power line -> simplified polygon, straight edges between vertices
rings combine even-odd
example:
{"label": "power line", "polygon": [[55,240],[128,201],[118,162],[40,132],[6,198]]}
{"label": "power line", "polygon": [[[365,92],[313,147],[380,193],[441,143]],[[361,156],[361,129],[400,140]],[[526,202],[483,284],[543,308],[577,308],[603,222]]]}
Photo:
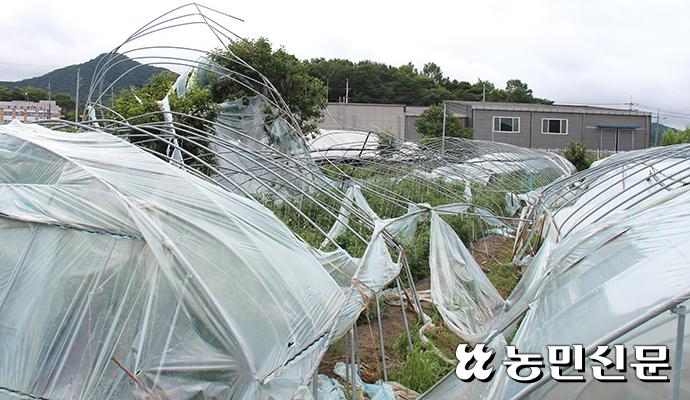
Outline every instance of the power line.
{"label": "power line", "polygon": [[[660,115],[680,119],[690,119],[690,112],[685,112],[666,109],[639,103],[633,103],[632,105],[636,106],[641,111],[653,112],[655,114],[659,113]],[[567,105],[595,106],[625,106],[630,107],[631,102],[566,102],[556,101],[556,104]]]}
{"label": "power line", "polygon": [[[662,115],[666,115],[684,118],[690,118],[690,112],[686,112],[670,110],[666,109],[661,109],[660,111]],[[659,108],[657,107],[653,107],[646,105],[640,105],[640,107],[651,110],[656,110]]]}

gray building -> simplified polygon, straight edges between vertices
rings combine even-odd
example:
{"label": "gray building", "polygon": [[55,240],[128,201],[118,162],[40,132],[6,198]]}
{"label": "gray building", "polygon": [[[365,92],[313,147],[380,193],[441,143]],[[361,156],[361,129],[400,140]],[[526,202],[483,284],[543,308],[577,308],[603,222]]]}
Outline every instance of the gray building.
{"label": "gray building", "polygon": [[651,113],[599,107],[583,106],[485,102],[455,101],[446,101],[447,107],[456,115],[465,119],[466,126],[472,127],[474,139],[504,142],[524,147],[562,149],[571,141],[582,141],[588,149],[622,151],[649,147],[651,118]]}
{"label": "gray building", "polygon": [[409,106],[397,104],[347,103],[329,103],[324,113],[324,120],[319,124],[319,128],[330,130],[356,130],[377,132],[384,131],[391,133],[399,140],[419,142],[420,136],[415,127],[415,122],[428,107],[422,106]]}
{"label": "gray building", "polygon": [[427,108],[423,106],[406,106],[405,113],[405,125],[404,140],[409,141],[418,142],[421,138],[419,133],[417,132],[415,124],[416,121]]}
{"label": "gray building", "polygon": [[397,104],[341,103],[329,103],[325,112],[325,119],[319,124],[319,128],[331,130],[343,129],[348,130],[377,131],[385,131],[391,133],[397,138],[403,140],[405,137],[406,116],[405,112],[406,106]]}

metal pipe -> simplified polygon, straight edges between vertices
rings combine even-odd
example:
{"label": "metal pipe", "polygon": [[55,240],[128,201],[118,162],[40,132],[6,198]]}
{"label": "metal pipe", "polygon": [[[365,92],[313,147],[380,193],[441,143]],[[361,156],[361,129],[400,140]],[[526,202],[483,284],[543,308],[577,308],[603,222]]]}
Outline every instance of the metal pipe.
{"label": "metal pipe", "polygon": [[363,144],[358,156],[359,157],[361,157],[364,150],[366,146],[370,136],[372,132],[370,131],[369,130]]}
{"label": "metal pipe", "polygon": [[400,300],[404,326],[406,333],[410,352],[414,351],[412,339],[407,318],[406,309],[406,303],[405,303],[401,287],[401,280],[399,275],[396,280],[396,284]]}
{"label": "metal pipe", "polygon": [[379,339],[381,359],[382,360],[383,376],[384,381],[388,381],[388,377],[386,359],[384,344],[383,331],[382,326],[380,306],[379,302],[380,298],[378,293],[375,293],[375,297],[377,317],[377,323]]}
{"label": "metal pipe", "polygon": [[673,400],[680,400],[680,393],[681,375],[683,354],[685,322],[687,311],[685,306],[680,305],[672,309],[672,313],[678,314],[674,362],[674,376],[672,396]]}
{"label": "metal pipe", "polygon": [[350,370],[351,392],[351,399],[356,399],[356,380],[355,378],[357,373],[356,368],[356,341],[355,336],[356,322],[351,329],[350,332]]}
{"label": "metal pipe", "polygon": [[350,370],[350,365],[351,367],[350,360],[350,331],[349,331],[344,335],[345,345],[345,360],[346,374],[345,378],[346,382],[349,380],[351,375]]}
{"label": "metal pipe", "polygon": [[404,269],[408,278],[408,282],[415,302],[415,306],[417,307],[417,311],[421,319],[423,320],[423,311],[418,297],[409,265],[404,254],[404,249],[403,252],[403,258],[402,260]]}
{"label": "metal pipe", "polygon": [[317,400],[318,396],[318,365],[314,373],[312,381],[312,395],[314,400]]}
{"label": "metal pipe", "polygon": [[443,108],[443,120],[442,133],[441,154],[443,155],[445,152],[446,129],[446,118],[447,106],[445,102],[444,101]]}

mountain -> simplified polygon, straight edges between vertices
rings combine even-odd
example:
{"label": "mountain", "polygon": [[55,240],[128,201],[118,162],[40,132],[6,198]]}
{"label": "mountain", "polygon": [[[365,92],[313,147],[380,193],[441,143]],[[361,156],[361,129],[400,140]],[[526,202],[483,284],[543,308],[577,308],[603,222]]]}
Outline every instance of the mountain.
{"label": "mountain", "polygon": [[[676,129],[662,124],[658,124],[658,132],[661,133],[668,129],[670,129],[674,131],[678,129]],[[657,127],[657,123],[656,122],[652,122],[650,126],[651,133],[652,132],[656,132]]]}
{"label": "mountain", "polygon": [[[83,63],[68,66],[52,71],[41,76],[13,82],[6,82],[0,81],[0,85],[8,88],[29,86],[47,89],[50,82],[51,93],[66,92],[74,96],[76,91],[76,75],[79,68],[80,80],[80,95],[83,99],[87,96],[94,72],[100,59],[108,54],[104,53],[89,61]],[[125,56],[117,54],[115,61],[111,61],[110,65],[117,64],[106,73],[103,89],[107,88],[117,77],[131,69],[127,74],[114,85],[113,89],[116,93],[123,88],[127,88],[131,86],[141,86],[149,81],[151,76],[167,70],[162,68],[144,65]]]}
{"label": "mountain", "polygon": [[672,129],[670,130],[676,131],[676,129],[662,124],[658,124],[656,122],[652,122],[650,125],[650,143],[653,144],[655,143],[655,139],[657,131],[657,125],[658,125],[659,142],[661,139],[661,134],[668,129]]}

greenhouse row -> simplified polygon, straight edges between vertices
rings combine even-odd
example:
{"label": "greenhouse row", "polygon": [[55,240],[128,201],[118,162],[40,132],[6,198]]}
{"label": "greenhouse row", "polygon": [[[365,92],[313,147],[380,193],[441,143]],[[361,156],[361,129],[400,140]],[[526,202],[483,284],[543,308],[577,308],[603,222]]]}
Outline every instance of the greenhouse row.
{"label": "greenhouse row", "polygon": [[[193,4],[175,9],[149,22],[106,56],[94,74],[81,122],[50,120],[28,125],[17,121],[0,126],[0,393],[4,398],[53,399],[135,398],[148,399],[507,399],[688,398],[690,370],[685,317],[690,291],[690,144],[617,153],[580,172],[560,154],[499,143],[442,136],[418,143],[395,140],[384,132],[322,130],[307,134],[279,92],[263,74],[234,53],[183,48],[165,40],[173,33],[199,25],[226,49],[233,34],[216,21],[230,16]],[[623,385],[594,380],[589,358],[583,381],[563,383],[548,372],[528,383],[509,378],[503,362],[510,348],[547,356],[547,345],[581,345],[588,358],[603,346],[621,345],[635,363],[635,345],[663,344],[669,350],[667,380],[649,384],[627,368]],[[131,92],[141,109],[136,116],[123,115],[103,100],[116,79],[109,74],[124,54],[149,65],[175,65],[186,70],[156,99]],[[463,381],[455,374],[457,345],[488,346],[493,352],[494,379]],[[211,114],[183,111],[179,105],[219,81],[238,94],[219,103]],[[413,360],[435,360],[431,385],[413,381],[423,366]]]}

